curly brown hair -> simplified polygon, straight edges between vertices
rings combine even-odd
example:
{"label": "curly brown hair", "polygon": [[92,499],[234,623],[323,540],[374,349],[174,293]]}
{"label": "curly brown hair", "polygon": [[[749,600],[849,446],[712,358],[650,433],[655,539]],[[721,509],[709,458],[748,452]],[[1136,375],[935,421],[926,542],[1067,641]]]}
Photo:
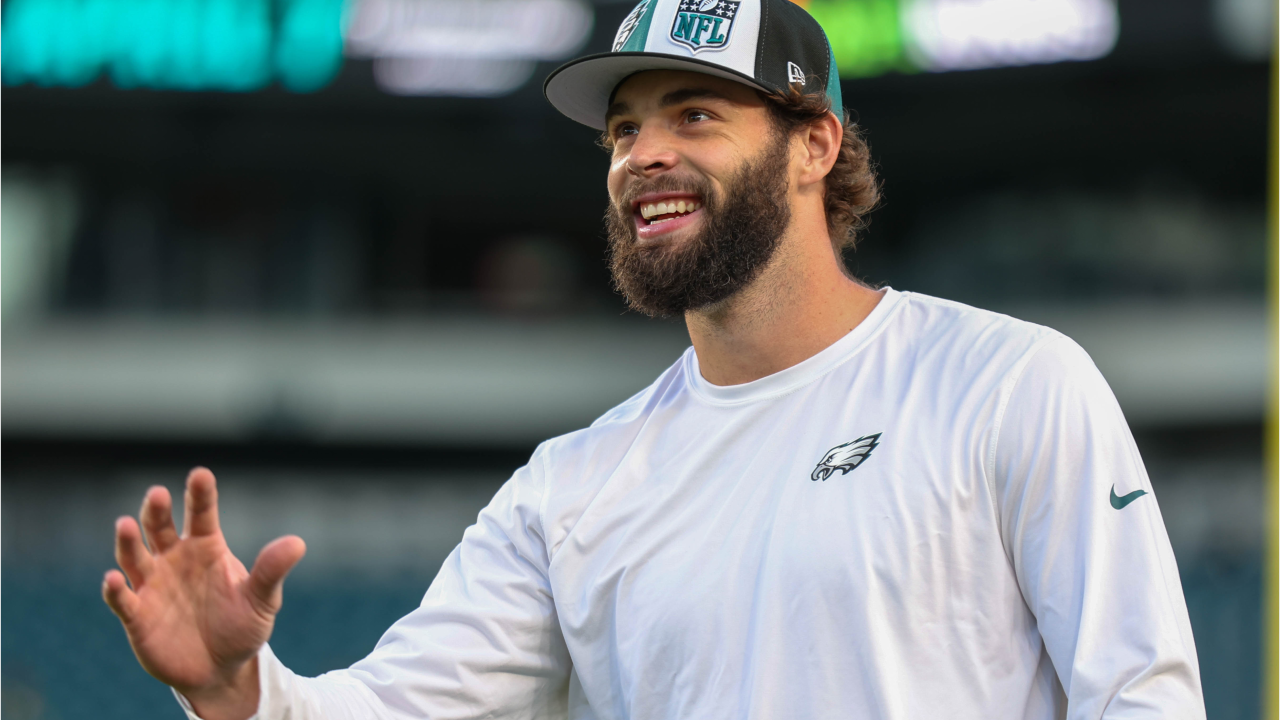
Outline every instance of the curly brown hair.
{"label": "curly brown hair", "polygon": [[[842,109],[837,115],[843,123],[843,139],[837,160],[825,179],[825,208],[829,233],[838,258],[843,268],[842,251],[855,247],[858,232],[866,227],[866,217],[880,202],[880,186],[862,130],[851,118],[848,112]],[[806,125],[817,121],[832,111],[829,98],[824,94],[803,94],[793,84],[786,93],[758,93],[765,100],[776,128],[787,135]]]}

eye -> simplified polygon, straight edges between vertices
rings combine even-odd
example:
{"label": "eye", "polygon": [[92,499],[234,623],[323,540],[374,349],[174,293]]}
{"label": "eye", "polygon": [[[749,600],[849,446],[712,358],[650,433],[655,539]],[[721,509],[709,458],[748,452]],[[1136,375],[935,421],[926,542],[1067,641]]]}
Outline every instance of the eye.
{"label": "eye", "polygon": [[613,129],[613,138],[618,139],[638,134],[638,127],[633,123],[621,123]]}
{"label": "eye", "polygon": [[686,113],[686,122],[691,123],[696,123],[711,119],[711,115],[707,111],[696,110],[691,110]]}

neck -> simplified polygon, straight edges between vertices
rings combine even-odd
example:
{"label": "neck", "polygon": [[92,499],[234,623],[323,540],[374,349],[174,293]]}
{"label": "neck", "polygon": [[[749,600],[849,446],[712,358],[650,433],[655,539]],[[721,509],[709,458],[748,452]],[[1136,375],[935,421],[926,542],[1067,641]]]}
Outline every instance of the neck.
{"label": "neck", "polygon": [[798,364],[833,344],[863,321],[879,302],[883,292],[871,289],[847,277],[840,268],[828,239],[825,224],[820,228],[811,228],[808,237],[784,237],[777,252],[755,281],[736,295],[711,307],[686,312],[686,322],[704,379],[716,385],[734,385],[754,381]]}

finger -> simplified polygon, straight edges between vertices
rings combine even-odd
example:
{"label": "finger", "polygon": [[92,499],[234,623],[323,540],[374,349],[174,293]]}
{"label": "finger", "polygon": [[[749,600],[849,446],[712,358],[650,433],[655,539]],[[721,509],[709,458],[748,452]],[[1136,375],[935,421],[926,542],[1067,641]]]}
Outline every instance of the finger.
{"label": "finger", "polygon": [[219,533],[219,524],[217,510],[217,494],[215,477],[207,468],[197,467],[189,473],[186,484],[184,518],[184,536],[189,537],[213,535]]}
{"label": "finger", "polygon": [[277,539],[265,546],[258,556],[251,571],[246,587],[251,602],[262,611],[274,614],[279,608],[282,601],[282,585],[286,576],[305,554],[306,548],[304,541],[296,536],[286,536]]}
{"label": "finger", "polygon": [[106,572],[102,586],[103,599],[115,615],[123,622],[130,622],[136,613],[139,601],[136,594],[129,588],[123,575],[117,569]]}
{"label": "finger", "polygon": [[133,518],[126,516],[118,519],[116,523],[116,536],[115,555],[117,562],[135,589],[142,584],[153,568],[153,558],[142,543],[141,532]]}
{"label": "finger", "polygon": [[172,517],[172,501],[169,491],[162,486],[154,486],[149,489],[144,498],[140,514],[146,541],[152,553],[162,553],[173,547],[180,540]]}

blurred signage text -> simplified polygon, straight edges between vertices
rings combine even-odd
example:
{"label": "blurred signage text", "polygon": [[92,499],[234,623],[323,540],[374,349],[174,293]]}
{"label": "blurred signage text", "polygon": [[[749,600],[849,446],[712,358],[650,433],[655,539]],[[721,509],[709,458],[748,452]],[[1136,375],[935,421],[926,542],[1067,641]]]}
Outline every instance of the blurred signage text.
{"label": "blurred signage text", "polygon": [[534,71],[536,62],[564,59],[578,51],[588,39],[595,18],[592,8],[580,0],[360,0],[355,4],[346,38],[346,52],[349,57],[373,59],[375,80],[383,90],[397,94],[492,96],[506,94],[527,83]]}
{"label": "blurred signage text", "polygon": [[344,56],[373,60],[375,79],[381,88],[391,93],[478,96],[507,94],[531,78],[536,61],[566,58],[584,45],[593,26],[594,10],[582,0],[9,0],[3,9],[3,84],[72,87],[87,85],[105,74],[117,87],[174,90],[253,91],[277,81],[290,90],[309,93],[327,85],[341,68]]}
{"label": "blurred signage text", "polygon": [[1119,19],[1114,0],[811,0],[801,3],[826,29],[842,77],[864,77],[891,71],[950,71],[1096,59],[1111,53],[1119,33]]}
{"label": "blurred signage text", "polygon": [[276,80],[290,90],[308,93],[326,85],[341,67],[343,0],[10,0],[3,9],[2,73],[4,85],[85,86],[106,73],[117,87],[187,90],[249,91],[259,89]]}

